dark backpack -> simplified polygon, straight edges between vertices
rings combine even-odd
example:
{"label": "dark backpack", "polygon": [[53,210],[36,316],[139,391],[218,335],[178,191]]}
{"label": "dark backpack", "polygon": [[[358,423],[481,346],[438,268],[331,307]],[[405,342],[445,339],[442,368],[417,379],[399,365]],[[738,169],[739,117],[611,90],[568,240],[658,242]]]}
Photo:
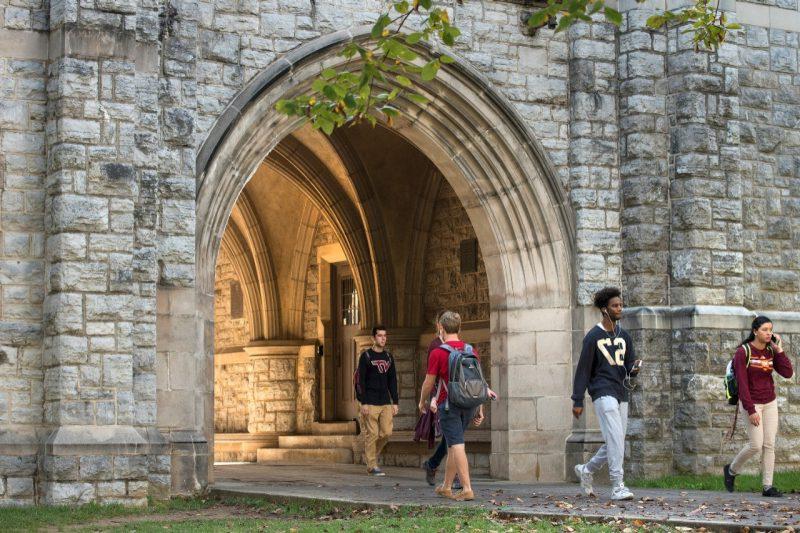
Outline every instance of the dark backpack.
{"label": "dark backpack", "polygon": [[471,345],[465,344],[463,349],[459,350],[445,343],[439,347],[449,352],[447,396],[445,409],[448,409],[450,404],[456,407],[464,409],[471,409],[477,407],[488,400],[488,385],[483,375],[478,358],[474,353]]}
{"label": "dark backpack", "polygon": [[[360,362],[360,357],[359,360],[359,364],[357,364],[353,376],[353,382],[355,393],[356,400],[363,404],[364,384],[360,383],[360,374],[359,370]],[[365,353],[369,361],[371,361],[370,355],[368,350],[362,353],[362,357]]]}
{"label": "dark backpack", "polygon": [[[360,376],[358,364],[353,374],[353,385],[354,387],[356,400],[363,404],[364,388],[364,384],[360,383]],[[388,352],[386,352],[387,356],[389,360],[389,364],[392,365],[394,362],[392,355]],[[362,355],[366,354],[369,362],[371,362],[371,359],[369,350],[365,350]],[[359,359],[359,365],[360,363],[360,357]]]}
{"label": "dark backpack", "polygon": [[[734,358],[733,358],[728,362],[724,379],[724,384],[727,402],[731,405],[735,405],[739,403],[738,387],[738,383],[733,362]],[[751,350],[748,342],[743,345],[746,356],[746,368],[749,367],[751,356]]]}

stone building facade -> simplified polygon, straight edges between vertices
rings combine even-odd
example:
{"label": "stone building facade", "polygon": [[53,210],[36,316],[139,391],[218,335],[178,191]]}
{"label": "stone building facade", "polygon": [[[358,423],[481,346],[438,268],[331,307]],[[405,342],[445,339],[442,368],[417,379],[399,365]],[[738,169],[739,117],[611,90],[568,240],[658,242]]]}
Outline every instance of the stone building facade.
{"label": "stone building facade", "polygon": [[[353,39],[365,39],[380,2],[280,0],[250,1],[31,0],[0,5],[0,504],[104,501],[143,505],[147,498],[194,492],[211,484],[216,433],[310,433],[314,423],[344,417],[350,407],[328,358],[345,333],[352,351],[365,346],[367,325],[380,321],[392,329],[403,389],[398,428],[410,427],[433,308],[459,304],[472,321],[470,335],[485,354],[493,387],[500,393],[483,446],[491,474],[503,479],[563,480],[599,440],[593,416],[574,423],[569,415],[572,368],[580,339],[597,318],[589,306],[591,294],[606,283],[622,285],[629,310],[626,322],[646,363],[633,403],[628,458],[633,475],[715,470],[741,440],[719,446],[730,417],[717,384],[726,362],[756,311],[770,315],[792,351],[800,344],[800,229],[800,76],[798,69],[800,18],[797,0],[723,1],[720,6],[745,26],[715,53],[697,52],[680,29],[649,31],[644,21],[655,10],[681,3],[619,1],[623,25],[582,24],[560,35],[545,28],[531,35],[522,22],[532,8],[524,3],[466,0],[451,9],[462,35],[437,79],[421,85],[432,101],[425,109],[400,101],[405,117],[393,130],[357,128],[327,138],[275,113],[274,102],[308,89],[323,66],[341,64],[336,52]],[[779,467],[797,467],[800,438],[800,389],[794,379],[779,384],[782,427],[777,448]],[[347,273],[358,296],[355,330],[337,334],[328,285]],[[433,265],[430,251],[475,238],[479,269],[453,277],[453,246]],[[440,190],[448,210],[461,206],[470,224],[438,223]]]}

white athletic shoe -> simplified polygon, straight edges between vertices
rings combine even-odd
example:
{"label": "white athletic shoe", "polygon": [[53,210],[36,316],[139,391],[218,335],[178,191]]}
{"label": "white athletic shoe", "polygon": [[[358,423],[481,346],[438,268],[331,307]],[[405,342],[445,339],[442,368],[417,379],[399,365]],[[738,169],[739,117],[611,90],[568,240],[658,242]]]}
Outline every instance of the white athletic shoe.
{"label": "white athletic shoe", "polygon": [[634,498],[634,494],[627,488],[625,486],[623,482],[618,485],[612,488],[611,500],[630,500]]}
{"label": "white athletic shoe", "polygon": [[593,485],[593,475],[585,469],[585,465],[579,464],[574,467],[575,473],[579,480],[581,486],[584,492],[588,496],[594,496]]}

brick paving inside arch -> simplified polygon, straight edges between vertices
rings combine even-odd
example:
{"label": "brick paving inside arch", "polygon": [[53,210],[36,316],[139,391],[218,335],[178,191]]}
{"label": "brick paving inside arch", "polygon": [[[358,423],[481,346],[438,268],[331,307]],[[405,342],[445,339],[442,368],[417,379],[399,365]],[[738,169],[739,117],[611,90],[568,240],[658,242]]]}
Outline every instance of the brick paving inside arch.
{"label": "brick paving inside arch", "polygon": [[362,465],[287,465],[275,466],[248,464],[219,464],[214,467],[215,481],[211,490],[246,495],[261,495],[271,499],[298,498],[377,505],[454,506],[466,505],[494,510],[516,516],[544,517],[579,516],[589,519],[639,519],[681,525],[695,525],[723,529],[749,526],[761,529],[782,529],[788,526],[800,526],[800,494],[788,494],[785,498],[768,500],[755,493],[669,490],[665,489],[633,489],[636,498],[628,502],[610,502],[610,486],[596,486],[597,498],[583,497],[577,484],[533,484],[502,481],[479,477],[473,481],[476,497],[474,502],[455,502],[437,497],[424,480],[424,471],[414,468],[386,467],[387,476],[383,478],[367,477]]}

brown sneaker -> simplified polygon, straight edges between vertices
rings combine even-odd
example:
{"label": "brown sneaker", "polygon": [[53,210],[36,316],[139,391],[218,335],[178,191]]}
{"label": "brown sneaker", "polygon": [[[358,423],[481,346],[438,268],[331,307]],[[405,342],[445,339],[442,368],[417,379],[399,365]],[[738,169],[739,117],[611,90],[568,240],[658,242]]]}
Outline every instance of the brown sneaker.
{"label": "brown sneaker", "polygon": [[452,495],[452,499],[458,501],[470,501],[474,500],[474,492],[470,490],[471,491],[463,491],[462,491]]}

